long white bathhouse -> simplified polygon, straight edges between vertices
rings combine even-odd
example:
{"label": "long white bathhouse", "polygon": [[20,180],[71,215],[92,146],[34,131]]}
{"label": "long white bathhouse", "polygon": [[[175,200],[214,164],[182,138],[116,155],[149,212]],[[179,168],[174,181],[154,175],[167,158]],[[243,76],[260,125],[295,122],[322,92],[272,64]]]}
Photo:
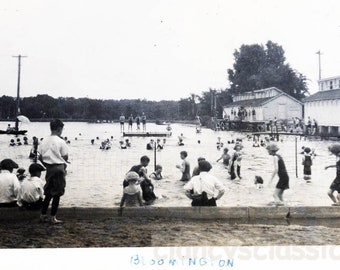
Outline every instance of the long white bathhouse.
{"label": "long white bathhouse", "polygon": [[303,100],[304,104],[304,116],[306,122],[308,118],[317,120],[319,128],[319,133],[325,135],[340,136],[340,76],[335,77],[325,78],[318,81],[319,87],[319,91]]}

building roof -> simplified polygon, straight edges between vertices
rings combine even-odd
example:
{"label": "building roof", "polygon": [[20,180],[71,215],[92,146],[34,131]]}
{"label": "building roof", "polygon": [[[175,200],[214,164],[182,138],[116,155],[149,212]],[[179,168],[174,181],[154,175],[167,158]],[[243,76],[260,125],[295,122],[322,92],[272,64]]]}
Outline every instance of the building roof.
{"label": "building roof", "polygon": [[301,102],[293,97],[280,90],[281,94],[278,94],[278,95],[266,98],[251,99],[236,101],[228,104],[227,103],[225,107],[239,107],[243,106],[243,107],[247,106],[254,107],[262,106],[270,101],[274,100],[279,97],[283,96],[287,96],[289,98],[302,105],[302,102]]}
{"label": "building roof", "polygon": [[332,90],[320,91],[302,100],[305,102],[311,102],[316,101],[329,100],[340,99],[340,89],[335,89],[337,90]]}
{"label": "building roof", "polygon": [[340,76],[332,76],[334,77],[323,78],[317,81],[319,82],[323,82],[336,79],[340,79]]}
{"label": "building roof", "polygon": [[252,99],[236,101],[228,104],[226,104],[226,107],[243,107],[247,106],[256,107],[260,106],[264,104],[270,100],[277,97],[277,96],[273,97],[264,98]]}

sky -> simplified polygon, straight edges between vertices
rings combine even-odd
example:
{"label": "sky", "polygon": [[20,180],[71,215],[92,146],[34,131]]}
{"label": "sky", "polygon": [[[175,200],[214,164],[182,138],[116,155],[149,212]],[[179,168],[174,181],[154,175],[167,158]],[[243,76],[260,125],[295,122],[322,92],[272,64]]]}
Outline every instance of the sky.
{"label": "sky", "polygon": [[319,59],[316,52],[321,50],[321,74],[322,78],[340,75],[340,1],[334,0],[181,0],[1,0],[0,9],[0,95],[16,96],[18,69],[18,58],[12,56],[23,55],[21,64],[20,96],[25,97],[47,94],[54,97],[84,97],[100,99],[118,99],[177,100],[188,97],[192,93],[199,95],[204,91],[211,89],[226,89],[229,85],[227,70],[233,67],[234,60],[233,53],[243,44],[265,44],[270,40],[282,46],[285,52],[286,62],[293,68],[307,77],[310,94],[318,90],[317,81],[319,77]]}

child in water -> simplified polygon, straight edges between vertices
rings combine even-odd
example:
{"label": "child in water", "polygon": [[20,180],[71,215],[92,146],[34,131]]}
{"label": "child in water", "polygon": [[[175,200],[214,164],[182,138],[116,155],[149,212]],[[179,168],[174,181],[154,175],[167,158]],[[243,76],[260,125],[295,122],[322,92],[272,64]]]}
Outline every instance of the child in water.
{"label": "child in water", "polygon": [[[336,168],[336,177],[331,184],[329,189],[328,191],[328,195],[334,203],[331,205],[336,206],[340,206],[340,144],[333,144],[328,148],[331,153],[336,156],[336,164],[327,166],[324,168],[326,169],[334,167]],[[337,192],[337,196],[335,197],[334,195],[335,191]]]}
{"label": "child in water", "polygon": [[274,170],[273,170],[271,178],[268,185],[270,185],[275,176],[278,175],[279,179],[278,183],[276,184],[276,188],[273,195],[275,202],[276,205],[283,205],[283,192],[287,189],[289,189],[289,177],[286,169],[285,164],[281,156],[276,153],[279,149],[277,145],[273,143],[270,143],[266,148],[269,154],[269,155],[273,156],[274,164]]}
{"label": "child in water", "polygon": [[305,179],[307,183],[311,183],[311,167],[313,163],[312,161],[313,157],[313,154],[310,148],[305,146],[303,154],[305,154],[304,155],[302,159],[303,170],[304,176],[304,181]]}
{"label": "child in water", "polygon": [[[235,151],[231,159],[231,161],[229,171],[231,176],[231,180],[232,180],[236,179],[236,175],[239,179],[242,179],[241,174],[241,168],[242,152],[241,154],[242,145],[240,144],[236,144],[234,148]],[[236,169],[236,174],[235,172]]]}
{"label": "child in water", "polygon": [[182,176],[180,180],[185,182],[190,180],[191,176],[190,175],[190,164],[186,159],[188,155],[186,151],[181,151],[180,153],[180,157],[183,161],[181,165],[176,165],[176,168],[180,169],[181,173],[182,171]]}
{"label": "child in water", "polygon": [[155,170],[156,168],[155,172],[152,173],[149,177],[156,180],[161,180],[163,178],[162,175],[162,166],[160,165],[156,165]]}
{"label": "child in water", "polygon": [[124,206],[129,207],[134,207],[141,206],[143,205],[142,198],[142,191],[140,187],[137,183],[139,179],[139,175],[135,172],[131,171],[126,174],[125,179],[125,180],[128,184],[123,190],[123,195],[121,199],[120,206],[118,212],[121,216],[123,209]]}
{"label": "child in water", "polygon": [[222,156],[215,162],[219,162],[222,158],[223,160],[223,164],[228,167],[229,166],[230,156],[228,153],[229,149],[228,151],[228,148],[224,148]]}

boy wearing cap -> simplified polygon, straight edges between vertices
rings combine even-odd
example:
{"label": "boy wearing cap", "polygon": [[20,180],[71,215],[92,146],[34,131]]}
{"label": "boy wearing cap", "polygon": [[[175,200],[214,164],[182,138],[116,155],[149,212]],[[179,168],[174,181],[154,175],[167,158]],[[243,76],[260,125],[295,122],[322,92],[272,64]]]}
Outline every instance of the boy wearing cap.
{"label": "boy wearing cap", "polygon": [[29,168],[30,177],[23,180],[21,184],[21,188],[19,194],[18,205],[25,208],[29,210],[34,210],[41,209],[43,203],[44,181],[40,178],[43,170],[45,172],[45,167],[37,163],[32,163]]}
{"label": "boy wearing cap", "polygon": [[38,145],[39,158],[46,168],[46,183],[44,187],[44,194],[45,196],[40,218],[41,222],[48,222],[47,213],[49,205],[52,199],[51,219],[51,223],[55,224],[63,222],[55,218],[59,207],[60,197],[65,193],[66,179],[66,167],[68,160],[68,147],[66,142],[61,137],[64,125],[62,121],[58,119],[55,119],[50,122],[51,135],[43,140],[39,146]]}
{"label": "boy wearing cap", "polygon": [[16,207],[17,205],[17,200],[20,189],[20,185],[19,181],[17,177],[13,172],[13,169],[17,169],[19,167],[17,163],[10,159],[5,159],[0,162],[0,167],[1,171],[0,176],[0,207]]}
{"label": "boy wearing cap", "polygon": [[283,205],[283,194],[284,190],[289,189],[289,177],[286,169],[285,164],[281,156],[276,153],[279,149],[277,145],[273,143],[269,144],[266,148],[269,154],[269,155],[273,156],[274,164],[274,169],[270,180],[268,185],[270,185],[273,179],[277,174],[279,178],[279,179],[273,196],[277,205]]}

